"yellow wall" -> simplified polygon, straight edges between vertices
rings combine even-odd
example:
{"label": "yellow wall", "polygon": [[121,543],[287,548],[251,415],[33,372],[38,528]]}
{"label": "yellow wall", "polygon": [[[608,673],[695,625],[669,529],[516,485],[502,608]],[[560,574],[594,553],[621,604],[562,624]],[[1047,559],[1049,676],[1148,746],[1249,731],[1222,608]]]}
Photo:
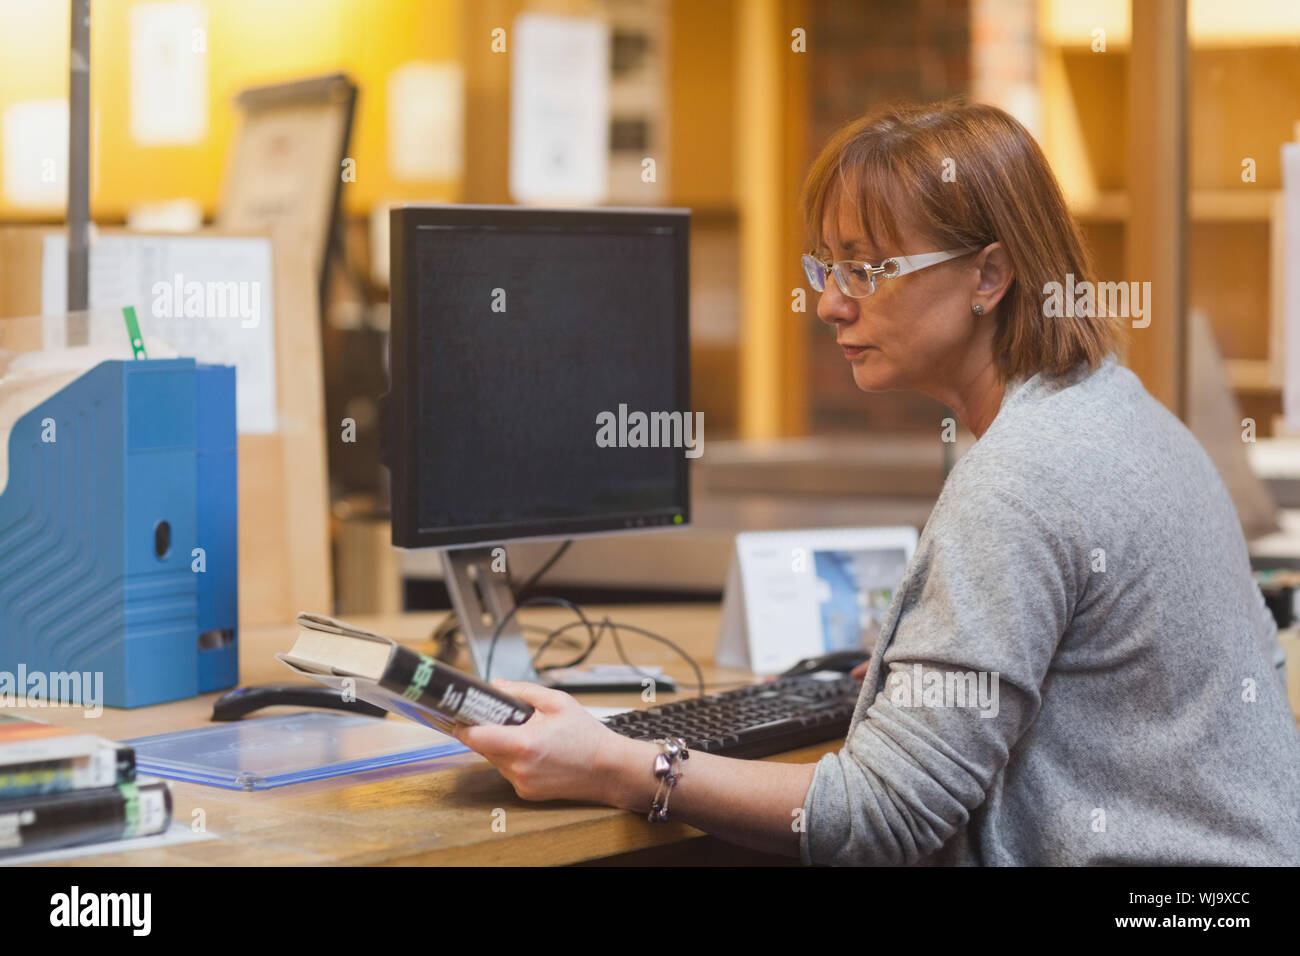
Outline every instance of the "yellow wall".
{"label": "yellow wall", "polygon": [[[195,145],[146,147],[133,142],[129,132],[128,11],[138,0],[94,0],[92,7],[92,215],[100,221],[122,219],[129,206],[145,201],[180,198],[198,199],[210,215],[214,207],[235,122],[233,98],[244,87],[339,71],[349,74],[360,89],[349,155],[356,160],[357,180],[344,186],[345,210],[364,214],[377,199],[459,198],[460,182],[397,183],[388,174],[385,87],[390,70],[410,60],[461,61],[461,0],[206,0],[209,110],[207,137]],[[65,0],[0,0],[0,112],[14,102],[67,97],[69,5]],[[0,195],[0,219],[62,218],[63,209],[32,210],[11,207]]]}
{"label": "yellow wall", "polygon": [[734,156],[736,97],[736,35],[737,12],[735,0],[673,0],[671,8],[670,79],[671,176],[669,180],[672,203],[711,211],[734,210],[738,199]]}

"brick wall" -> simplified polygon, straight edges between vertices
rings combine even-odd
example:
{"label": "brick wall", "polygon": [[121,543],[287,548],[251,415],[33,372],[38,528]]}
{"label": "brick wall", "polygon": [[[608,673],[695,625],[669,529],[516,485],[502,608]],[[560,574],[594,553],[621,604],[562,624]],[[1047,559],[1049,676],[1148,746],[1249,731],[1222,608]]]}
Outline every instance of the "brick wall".
{"label": "brick wall", "polygon": [[[810,0],[808,5],[809,105],[808,164],[838,127],[884,103],[900,99],[928,102],[971,91],[971,0]],[[855,387],[849,368],[826,326],[810,311],[808,359],[811,394],[810,426],[814,432],[877,430],[937,430],[944,411],[938,403],[914,393],[865,394]]]}

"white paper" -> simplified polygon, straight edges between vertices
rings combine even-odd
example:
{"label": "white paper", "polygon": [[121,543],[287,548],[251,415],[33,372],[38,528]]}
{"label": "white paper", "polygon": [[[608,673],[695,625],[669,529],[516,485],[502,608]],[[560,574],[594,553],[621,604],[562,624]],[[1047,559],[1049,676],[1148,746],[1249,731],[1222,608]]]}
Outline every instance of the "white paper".
{"label": "white paper", "polygon": [[143,145],[190,144],[203,141],[208,129],[208,65],[205,9],[201,4],[189,2],[137,3],[129,10],[129,128],[134,141]]}
{"label": "white paper", "polygon": [[401,65],[388,74],[387,90],[388,168],[395,180],[404,181],[450,180],[461,177],[463,163],[463,75],[459,64],[412,61]]}
{"label": "white paper", "polygon": [[[92,310],[116,310],[133,305],[142,334],[170,343],[178,354],[207,363],[236,366],[237,427],[240,434],[275,432],[277,425],[276,380],[271,241],[265,238],[115,235],[98,237],[90,247],[89,305]],[[45,238],[42,260],[42,313],[47,316],[44,344],[47,349],[67,346],[63,314],[66,310],[66,237],[59,233]],[[125,340],[125,328],[97,322],[90,325],[89,345],[111,344],[119,333]]]}
{"label": "white paper", "polygon": [[69,110],[67,100],[32,100],[14,103],[6,108],[0,121],[0,139],[3,143],[3,190],[6,201],[13,205],[26,208],[63,208],[66,202],[68,185]]}
{"label": "white paper", "polygon": [[1283,336],[1285,344],[1284,361],[1283,408],[1286,425],[1289,431],[1300,431],[1300,143],[1285,143],[1281,148],[1285,250],[1283,261],[1288,265],[1283,271]]}
{"label": "white paper", "polygon": [[598,20],[524,13],[515,19],[511,37],[510,192],[518,203],[593,205],[607,196],[609,115],[609,37],[607,25]]}

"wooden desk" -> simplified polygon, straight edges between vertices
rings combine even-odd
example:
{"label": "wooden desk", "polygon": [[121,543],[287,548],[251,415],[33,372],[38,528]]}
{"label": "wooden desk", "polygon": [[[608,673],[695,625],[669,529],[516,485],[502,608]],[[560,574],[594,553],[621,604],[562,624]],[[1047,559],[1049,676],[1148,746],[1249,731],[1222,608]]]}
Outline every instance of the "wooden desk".
{"label": "wooden desk", "polygon": [[[470,752],[409,767],[375,771],[256,792],[240,792],[172,780],[175,820],[188,825],[201,807],[207,828],[217,839],[150,850],[98,854],[61,864],[88,866],[139,865],[375,865],[379,864],[522,865],[568,864],[695,840],[704,834],[682,824],[653,825],[623,810],[566,802],[532,803],[519,799],[504,778],[482,758]],[[744,673],[711,667],[719,608],[712,604],[584,609],[594,623],[603,613],[670,638],[698,660],[709,683],[744,679]],[[105,709],[98,719],[84,719],[80,710],[54,708],[30,712],[35,718],[117,740],[207,725],[216,693],[193,699],[134,710]],[[250,630],[240,636],[241,685],[293,681],[294,675],[271,655],[291,647],[297,628],[289,626]],[[663,666],[689,697],[693,670],[667,646],[626,632],[622,637],[629,657],[638,664]],[[427,639],[442,613],[353,618],[356,623],[429,651]],[[554,627],[572,618],[561,609],[529,609],[520,615],[525,623]],[[582,703],[594,706],[642,706],[638,695],[582,695]],[[840,747],[839,740],[768,759],[809,762]],[[606,638],[591,661],[618,663],[616,650]],[[495,809],[505,810],[505,832],[493,831]],[[561,662],[572,653],[562,648],[542,663]],[[268,708],[266,714],[291,712],[297,708]]]}

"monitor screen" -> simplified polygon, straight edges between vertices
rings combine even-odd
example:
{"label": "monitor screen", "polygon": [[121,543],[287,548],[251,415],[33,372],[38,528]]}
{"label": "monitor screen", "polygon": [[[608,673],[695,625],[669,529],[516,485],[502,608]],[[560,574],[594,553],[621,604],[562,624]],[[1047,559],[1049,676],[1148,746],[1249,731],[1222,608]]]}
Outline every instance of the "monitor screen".
{"label": "monitor screen", "polygon": [[688,462],[703,440],[689,407],[686,254],[688,215],[679,211],[568,211],[458,206],[399,209],[394,212],[393,395],[389,405],[404,407],[404,429],[390,437],[395,545],[416,546],[486,543],[525,537],[558,536],[683,524],[688,518]]}

